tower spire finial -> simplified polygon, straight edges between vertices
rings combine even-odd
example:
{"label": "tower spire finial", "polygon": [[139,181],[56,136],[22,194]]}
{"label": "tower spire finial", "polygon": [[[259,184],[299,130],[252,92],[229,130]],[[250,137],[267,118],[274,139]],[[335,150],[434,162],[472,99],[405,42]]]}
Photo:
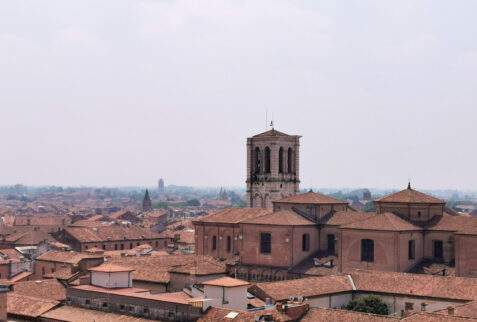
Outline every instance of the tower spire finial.
{"label": "tower spire finial", "polygon": [[409,178],[408,182],[408,186],[407,189],[411,189],[411,183]]}

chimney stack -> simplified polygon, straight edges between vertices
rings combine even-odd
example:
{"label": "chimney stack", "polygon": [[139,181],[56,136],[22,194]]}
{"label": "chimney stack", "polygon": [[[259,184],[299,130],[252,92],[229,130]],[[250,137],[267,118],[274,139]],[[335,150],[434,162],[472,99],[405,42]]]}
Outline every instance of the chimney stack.
{"label": "chimney stack", "polygon": [[13,290],[13,284],[9,284],[8,282],[4,284],[0,284],[0,322],[6,322],[7,320],[7,293]]}

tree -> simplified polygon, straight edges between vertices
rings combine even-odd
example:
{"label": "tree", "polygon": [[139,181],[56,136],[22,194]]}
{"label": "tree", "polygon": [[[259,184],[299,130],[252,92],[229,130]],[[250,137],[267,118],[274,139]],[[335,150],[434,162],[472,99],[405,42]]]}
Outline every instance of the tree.
{"label": "tree", "polygon": [[200,201],[196,199],[190,199],[192,200],[187,200],[186,203],[187,206],[200,206]]}
{"label": "tree", "polygon": [[377,296],[375,295],[368,295],[368,296],[358,299],[351,300],[348,304],[342,306],[342,309],[347,310],[359,312],[369,313],[383,315],[388,315],[389,311],[386,303]]}
{"label": "tree", "polygon": [[369,201],[371,202],[366,203],[362,209],[363,212],[374,212],[376,211],[376,207],[374,203],[375,202]]}

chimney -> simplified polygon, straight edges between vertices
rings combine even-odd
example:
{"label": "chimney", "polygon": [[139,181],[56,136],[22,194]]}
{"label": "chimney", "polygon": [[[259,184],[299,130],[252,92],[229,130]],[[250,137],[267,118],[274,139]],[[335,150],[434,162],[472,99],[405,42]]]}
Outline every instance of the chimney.
{"label": "chimney", "polygon": [[422,304],[421,302],[421,311],[425,312],[426,311],[427,303],[423,302]]}
{"label": "chimney", "polygon": [[7,293],[13,290],[13,285],[11,284],[1,284],[0,287],[0,322],[6,322],[7,320]]}
{"label": "chimney", "polygon": [[449,316],[453,316],[455,312],[455,308],[451,306],[450,305],[447,309],[448,313]]}

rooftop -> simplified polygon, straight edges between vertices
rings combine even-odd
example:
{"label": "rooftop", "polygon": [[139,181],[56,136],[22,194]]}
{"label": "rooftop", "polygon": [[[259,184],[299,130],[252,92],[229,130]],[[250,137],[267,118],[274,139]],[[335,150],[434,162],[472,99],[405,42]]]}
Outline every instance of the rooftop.
{"label": "rooftop", "polygon": [[104,272],[108,273],[119,272],[129,272],[134,271],[134,269],[117,265],[110,263],[106,263],[99,266],[93,267],[88,269],[89,271],[98,272]]}
{"label": "rooftop", "polygon": [[227,208],[217,212],[203,217],[193,221],[197,223],[203,222],[211,223],[239,223],[243,221],[248,220],[272,213],[271,209],[245,208]]}
{"label": "rooftop", "polygon": [[136,226],[130,226],[128,227],[117,225],[94,227],[93,228],[87,227],[69,227],[64,230],[80,242],[100,242],[108,240],[118,241],[121,240],[128,240],[132,239],[135,240],[159,238],[158,234],[150,231],[150,230]]}
{"label": "rooftop", "polygon": [[204,285],[214,286],[227,287],[235,287],[246,286],[250,285],[250,283],[237,279],[236,279],[229,277],[223,277],[221,278],[207,281],[202,283]]}
{"label": "rooftop", "polygon": [[7,308],[8,314],[11,314],[33,318],[36,318],[60,304],[58,301],[41,298],[15,294],[16,293],[7,293]]}
{"label": "rooftop", "polygon": [[392,213],[385,213],[383,214],[375,214],[375,215],[363,220],[353,222],[349,224],[340,226],[340,228],[351,229],[378,230],[381,231],[416,231],[421,230],[421,228],[412,224],[404,219]]}
{"label": "rooftop", "polygon": [[290,137],[290,135],[284,133],[276,130],[275,129],[271,129],[271,130],[252,136],[255,138],[262,137]]}
{"label": "rooftop", "polygon": [[399,321],[398,318],[389,316],[384,316],[366,313],[334,309],[316,308],[311,308],[304,316],[300,321],[305,322],[313,322],[317,321],[332,322],[337,321],[360,322],[364,322]]}
{"label": "rooftop", "polygon": [[241,223],[253,224],[270,225],[293,226],[315,225],[317,224],[305,218],[293,211],[285,210],[271,213],[258,217],[242,221]]}
{"label": "rooftop", "polygon": [[415,203],[436,204],[445,204],[444,200],[438,199],[413,189],[409,186],[407,189],[376,199],[375,202],[394,203]]}
{"label": "rooftop", "polygon": [[93,321],[112,322],[140,322],[153,321],[147,319],[139,318],[127,315],[103,312],[98,310],[93,310],[66,305],[54,309],[47,312],[41,315],[41,317],[50,320],[58,321],[79,322]]}
{"label": "rooftop", "polygon": [[347,204],[347,202],[336,199],[320,194],[314,192],[310,190],[309,192],[281,199],[273,202],[276,203],[280,203],[301,204]]}
{"label": "rooftop", "polygon": [[62,301],[66,300],[66,289],[64,285],[55,279],[44,279],[46,280],[17,282],[14,286],[13,292],[9,293],[10,294],[33,297],[57,301]]}
{"label": "rooftop", "polygon": [[51,250],[39,256],[38,256],[36,260],[63,263],[67,263],[71,264],[76,265],[83,259],[90,259],[94,258],[99,259],[104,257],[100,254],[97,255],[93,254],[81,253],[74,251],[65,251]]}

